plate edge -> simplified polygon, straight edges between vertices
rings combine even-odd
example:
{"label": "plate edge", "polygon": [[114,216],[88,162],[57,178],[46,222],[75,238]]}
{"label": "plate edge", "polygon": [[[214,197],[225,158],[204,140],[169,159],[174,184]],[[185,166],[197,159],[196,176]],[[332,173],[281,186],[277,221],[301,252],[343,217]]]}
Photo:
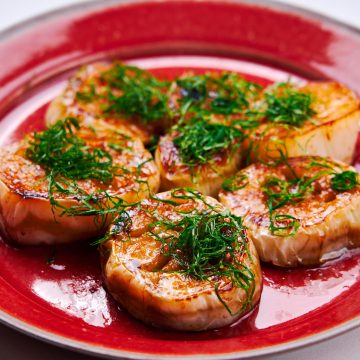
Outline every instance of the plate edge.
{"label": "plate edge", "polygon": [[[15,330],[34,338],[69,350],[73,350],[84,354],[101,356],[108,359],[149,360],[149,356],[156,356],[156,359],[177,360],[181,358],[210,360],[217,359],[219,355],[181,355],[173,356],[144,353],[130,352],[106,348],[99,345],[89,345],[89,343],[75,340],[44,330],[12,316],[0,309],[0,322]],[[166,0],[87,0],[76,4],[72,4],[34,16],[19,22],[0,31],[0,41],[5,41],[44,21],[52,20],[70,13],[74,15],[84,15],[89,11],[96,11],[117,5],[138,4],[151,2],[156,3],[166,2]],[[344,322],[327,330],[278,345],[265,347],[253,350],[220,354],[223,360],[230,360],[250,358],[255,358],[266,355],[277,354],[302,348],[322,342],[349,331],[360,326],[360,314],[359,316]],[[289,13],[309,19],[322,22],[327,25],[335,26],[341,30],[345,30],[360,38],[360,28],[347,23],[302,7],[283,3],[274,0],[191,0],[194,2],[233,3],[253,5]],[[188,0],[171,0],[175,2],[191,2]],[[91,346],[92,350],[86,349]]]}

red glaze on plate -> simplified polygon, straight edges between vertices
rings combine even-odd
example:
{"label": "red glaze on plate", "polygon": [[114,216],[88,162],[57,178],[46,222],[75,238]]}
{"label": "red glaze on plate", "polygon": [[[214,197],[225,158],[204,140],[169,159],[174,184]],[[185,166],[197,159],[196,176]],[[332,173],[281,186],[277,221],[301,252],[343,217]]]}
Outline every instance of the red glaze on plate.
{"label": "red glaze on plate", "polygon": [[[287,79],[289,73],[297,80],[332,78],[360,92],[360,73],[354,70],[360,61],[360,37],[357,31],[323,18],[308,14],[300,14],[292,8],[272,8],[234,2],[204,1],[137,2],[103,1],[69,8],[16,27],[0,35],[0,117],[0,144],[9,143],[26,132],[43,128],[46,104],[60,92],[66,78],[82,63],[114,57],[120,57],[134,64],[148,68],[160,76],[171,78],[185,70],[200,72],[207,70],[233,70],[263,84]],[[197,334],[165,331],[149,327],[135,320],[120,308],[103,289],[97,250],[85,244],[68,247],[15,249],[0,241],[0,320],[37,337],[78,350],[112,357],[133,358],[173,358],[179,356],[210,358],[241,358],[280,351],[311,343],[337,334],[360,324],[360,251],[345,252],[342,258],[317,269],[303,269],[287,270],[263,266],[264,288],[260,304],[248,317],[229,327]]]}

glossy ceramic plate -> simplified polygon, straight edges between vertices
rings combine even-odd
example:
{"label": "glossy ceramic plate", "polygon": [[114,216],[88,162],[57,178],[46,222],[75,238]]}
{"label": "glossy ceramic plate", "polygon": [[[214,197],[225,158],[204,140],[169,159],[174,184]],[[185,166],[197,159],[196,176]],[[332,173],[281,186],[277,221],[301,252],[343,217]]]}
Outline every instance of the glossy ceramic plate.
{"label": "glossy ceramic plate", "polygon": [[[299,80],[331,78],[342,82],[360,93],[360,72],[356,70],[360,61],[360,39],[358,31],[316,15],[269,2],[199,1],[142,2],[102,1],[75,6],[37,18],[0,34],[0,145],[7,143],[31,130],[44,128],[43,114],[49,101],[61,91],[67,77],[81,64],[91,61],[118,58],[149,69],[159,75],[168,78],[187,70],[202,72],[208,69],[237,71],[249,78],[265,84],[291,77]],[[342,258],[315,269],[282,270],[267,266],[263,266],[264,286],[261,303],[247,318],[226,328],[200,333],[181,333],[151,328],[135,320],[116,305],[103,288],[97,250],[86,244],[64,247],[14,248],[0,241],[0,317],[3,322],[36,337],[73,349],[110,357],[138,359],[149,358],[241,358],[277,352],[309,344],[343,332],[360,324],[360,251],[346,252]]]}

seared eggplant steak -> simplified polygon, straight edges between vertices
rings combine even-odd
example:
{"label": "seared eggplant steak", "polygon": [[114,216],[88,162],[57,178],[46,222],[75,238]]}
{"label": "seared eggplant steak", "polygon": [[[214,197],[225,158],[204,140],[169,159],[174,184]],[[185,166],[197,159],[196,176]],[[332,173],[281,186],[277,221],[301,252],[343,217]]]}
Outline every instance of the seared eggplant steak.
{"label": "seared eggplant steak", "polygon": [[224,207],[214,199],[193,191],[175,190],[162,193],[151,199],[144,199],[139,206],[131,207],[117,219],[108,232],[107,240],[101,244],[101,254],[104,278],[109,291],[131,314],[149,324],[181,330],[198,331],[221,327],[232,323],[252,309],[256,304],[260,297],[262,279],[258,257],[254,246],[247,236],[240,219],[226,211]]}

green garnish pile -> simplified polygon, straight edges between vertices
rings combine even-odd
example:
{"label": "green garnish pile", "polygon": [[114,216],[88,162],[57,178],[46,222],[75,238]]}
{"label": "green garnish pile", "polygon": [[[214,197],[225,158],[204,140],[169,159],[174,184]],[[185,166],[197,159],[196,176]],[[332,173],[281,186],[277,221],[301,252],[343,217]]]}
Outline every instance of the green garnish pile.
{"label": "green garnish pile", "polygon": [[[248,246],[247,240],[241,218],[231,214],[229,211],[213,212],[196,210],[190,213],[184,213],[179,221],[175,221],[161,218],[149,225],[149,234],[162,243],[161,248],[162,254],[173,260],[176,264],[176,270],[171,270],[185,275],[200,281],[208,281],[213,284],[218,297],[230,314],[233,314],[221,297],[221,280],[224,286],[230,283],[232,287],[244,289],[247,295],[247,300],[239,312],[250,305],[254,289],[254,275],[246,265],[239,261],[245,254],[252,261]],[[206,202],[202,196],[194,197],[195,193],[189,189],[189,195],[182,195],[181,199],[201,199]],[[177,203],[170,200],[176,213]],[[175,194],[176,190],[171,191]],[[160,271],[169,271],[161,269]]]}
{"label": "green garnish pile", "polygon": [[[272,234],[278,236],[291,236],[295,235],[300,225],[299,220],[295,217],[288,214],[275,213],[275,211],[289,204],[294,204],[300,201],[313,192],[315,181],[325,176],[331,176],[330,183],[331,189],[338,192],[350,190],[354,188],[358,185],[358,174],[354,171],[347,171],[337,172],[334,168],[329,171],[320,171],[310,178],[302,177],[297,177],[293,180],[285,181],[278,178],[267,178],[263,186],[263,191],[268,197],[267,203],[269,212],[270,224],[269,228]],[[309,165],[312,166],[320,166],[317,162]]]}
{"label": "green garnish pile", "polygon": [[30,146],[26,150],[26,157],[38,164],[43,166],[47,171],[52,173],[56,177],[60,176],[69,179],[78,180],[97,179],[103,181],[111,181],[114,176],[114,168],[112,164],[113,161],[111,156],[106,150],[99,148],[89,148],[84,141],[75,134],[80,128],[78,120],[74,118],[67,118],[59,121],[45,131],[34,133],[34,139],[30,142]]}
{"label": "green garnish pile", "polygon": [[180,91],[180,96],[179,103],[181,115],[191,112],[206,114],[219,114],[223,115],[244,114],[250,105],[250,101],[257,97],[261,87],[253,82],[246,81],[240,76],[234,73],[224,73],[217,76],[212,76],[208,74],[202,75],[187,76],[176,80],[176,84]]}
{"label": "green garnish pile", "polygon": [[[25,156],[35,163],[40,165],[45,169],[48,182],[48,192],[52,206],[63,209],[61,215],[74,216],[95,216],[102,226],[105,223],[108,215],[119,211],[124,207],[122,200],[109,194],[106,190],[101,189],[105,185],[111,183],[119,171],[118,167],[114,166],[112,157],[109,152],[101,148],[90,148],[86,145],[85,141],[77,136],[77,132],[80,128],[78,120],[70,117],[59,121],[44,131],[35,133],[26,150]],[[88,193],[81,188],[77,182],[81,180],[97,180],[100,188],[96,192]],[[56,194],[77,199],[80,204],[69,207],[64,206],[56,199]]]}
{"label": "green garnish pile", "polygon": [[76,96],[77,100],[87,103],[96,100],[103,101],[102,110],[105,115],[118,117],[118,115],[128,117],[134,117],[142,122],[147,124],[154,121],[166,119],[169,115],[168,100],[167,94],[169,83],[165,81],[161,81],[146,71],[133,66],[117,63],[115,63],[111,68],[100,75],[102,86],[106,86],[106,93],[97,94],[94,84],[90,84],[88,91],[77,92]]}
{"label": "green garnish pile", "polygon": [[[147,72],[138,68],[131,66],[119,64],[103,74],[103,78],[107,83],[109,87],[108,98],[110,104],[105,111],[109,113],[121,113],[126,115],[139,117],[145,124],[155,120],[160,120],[168,117],[169,110],[168,107],[168,98],[166,93],[168,85],[167,82],[159,80]],[[122,95],[116,95],[112,89],[116,89],[121,91]]]}
{"label": "green garnish pile", "polygon": [[287,181],[274,177],[270,177],[265,180],[262,188],[267,197],[267,204],[269,213],[270,223],[269,229],[273,235],[280,236],[291,236],[295,234],[300,224],[298,220],[295,217],[288,214],[280,214],[274,212],[277,210],[288,204],[294,204],[304,199],[305,195],[312,190],[312,184],[315,179],[297,178]]}
{"label": "green garnish pile", "polygon": [[193,118],[191,122],[175,128],[180,134],[174,138],[173,142],[178,150],[184,164],[191,167],[208,163],[216,154],[226,150],[233,146],[233,150],[238,147],[237,141],[243,138],[243,132],[233,126],[227,126],[222,124],[209,122],[202,118]]}
{"label": "green garnish pile", "polygon": [[264,114],[265,118],[272,122],[277,123],[286,124],[298,127],[302,126],[304,122],[311,119],[315,115],[315,111],[311,107],[313,99],[311,95],[299,92],[287,83],[280,83],[271,91],[265,92],[265,110]]}

